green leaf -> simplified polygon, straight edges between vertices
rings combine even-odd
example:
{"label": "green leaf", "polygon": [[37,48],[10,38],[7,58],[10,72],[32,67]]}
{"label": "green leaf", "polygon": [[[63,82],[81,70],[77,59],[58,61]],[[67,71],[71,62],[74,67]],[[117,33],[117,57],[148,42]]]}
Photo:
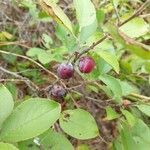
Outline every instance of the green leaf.
{"label": "green leaf", "polygon": [[149,143],[150,146],[150,130],[148,126],[140,119],[138,119],[136,123],[132,129],[131,132],[134,137],[138,137],[144,141],[145,143]]}
{"label": "green leaf", "polygon": [[120,0],[111,0],[115,8],[117,9],[117,8],[119,4]]}
{"label": "green leaf", "polygon": [[53,40],[52,39],[49,35],[45,34],[42,35],[43,42],[45,47],[49,49],[50,48],[50,44],[53,44]]}
{"label": "green leaf", "polygon": [[106,51],[96,51],[97,54],[102,58],[110,65],[112,66],[117,73],[119,73],[119,63],[116,56]]}
{"label": "green leaf", "polygon": [[37,57],[39,61],[43,64],[47,64],[48,63],[52,60],[51,55],[49,52],[50,51],[46,51],[42,49],[38,48],[32,48],[28,50],[26,54],[28,56],[33,57]]}
{"label": "green leaf", "polygon": [[51,150],[74,150],[73,146],[72,145],[68,139],[63,135],[60,133],[55,132],[51,129],[49,130],[38,138],[40,138],[40,142],[39,140],[40,144],[45,148],[43,149],[49,149],[49,146]]}
{"label": "green leaf", "polygon": [[20,150],[13,145],[8,143],[7,143],[0,142],[0,150]]}
{"label": "green leaf", "polygon": [[70,30],[71,33],[73,33],[72,23],[71,22],[67,16],[63,11],[56,3],[51,1],[52,0],[39,0],[40,4],[42,7],[45,12],[46,10],[46,13],[50,15],[55,21],[61,24],[66,27],[66,28]]}
{"label": "green leaf", "polygon": [[18,91],[17,86],[13,83],[9,82],[8,81],[5,85],[8,90],[9,90],[13,97],[14,101],[18,98]]}
{"label": "green leaf", "polygon": [[91,92],[92,91],[96,93],[100,92],[99,91],[98,87],[94,85],[86,85],[86,89]]}
{"label": "green leaf", "polygon": [[122,109],[121,111],[126,118],[130,126],[133,127],[135,125],[136,121],[135,117],[129,112],[130,111],[124,110]]}
{"label": "green leaf", "polygon": [[113,150],[124,150],[123,145],[121,142],[120,137],[119,137],[113,141]]}
{"label": "green leaf", "polygon": [[100,7],[100,9],[96,10],[96,14],[97,20],[99,24],[103,24],[105,19],[105,14],[104,9],[103,11]]}
{"label": "green leaf", "polygon": [[52,2],[57,3],[60,1],[58,0],[51,0]]}
{"label": "green leaf", "polygon": [[79,145],[76,150],[90,150],[88,146],[84,144],[80,145]]}
{"label": "green leaf", "polygon": [[136,87],[129,83],[125,81],[122,81],[118,80],[121,86],[122,90],[122,95],[125,96],[129,95],[130,94],[135,92],[136,94],[137,90]]}
{"label": "green leaf", "polygon": [[4,141],[12,142],[16,142],[26,140],[34,137],[44,132],[51,126],[55,123],[58,118],[59,118],[61,109],[59,104],[53,101],[50,101],[46,99],[38,98],[32,98],[28,100],[27,100],[18,106],[17,106],[13,112],[7,119],[4,123],[0,134],[0,139]]}
{"label": "green leaf", "polygon": [[[142,150],[148,150],[144,148],[144,147],[148,147],[149,146],[150,148],[150,130],[148,126],[140,119],[138,119],[135,125],[131,131],[132,134],[136,142],[137,146],[138,148],[138,146],[142,147],[143,146],[143,149]],[[138,149],[141,150],[140,148]]]}
{"label": "green leaf", "polygon": [[107,73],[113,68],[105,61],[103,61],[105,60],[101,58],[98,54],[94,52],[90,52],[91,57],[94,58],[96,66],[93,71],[89,74],[84,75],[84,79],[85,77],[88,81],[89,80],[97,79],[99,75],[106,73]]}
{"label": "green leaf", "polygon": [[85,42],[96,30],[97,28],[97,24],[96,11],[94,6],[92,2],[90,1],[92,0],[74,0],[74,4],[76,11],[77,18],[79,23],[80,29],[79,28],[80,36],[80,40],[81,42]]}
{"label": "green leaf", "polygon": [[11,113],[13,109],[14,105],[14,103],[13,98],[11,94],[5,86],[1,85],[0,86],[0,129],[3,123],[6,119]]}
{"label": "green leaf", "polygon": [[77,109],[73,110],[67,110],[63,112],[61,116],[59,121],[60,123],[61,128],[68,134],[73,137],[79,139],[85,140],[86,139],[90,139],[98,136],[99,134],[98,128],[94,119],[90,113],[84,110],[80,109]]}
{"label": "green leaf", "polygon": [[138,109],[144,113],[146,115],[150,117],[150,106],[148,105],[140,104],[142,105],[137,105]]}
{"label": "green leaf", "polygon": [[121,43],[124,47],[125,43],[124,39],[121,39],[123,38],[119,35],[118,30],[118,28],[111,22],[110,22],[106,24],[106,27],[108,31],[111,35],[112,36],[114,41],[117,42],[119,42],[120,45]]}
{"label": "green leaf", "polygon": [[50,128],[50,129],[45,132],[41,135],[40,135],[37,137],[33,139],[31,139],[24,141],[18,143],[18,146],[20,150],[40,150],[40,147],[42,147],[42,149],[47,150],[74,150],[74,149],[71,143],[70,142],[63,134],[53,131],[54,130]]}
{"label": "green leaf", "polygon": [[127,44],[126,47],[128,50],[140,57],[144,59],[149,60],[150,58],[150,47],[147,45],[143,44],[139,44],[132,42],[134,43]]}
{"label": "green leaf", "polygon": [[[132,150],[136,147],[137,150],[148,150],[150,146],[150,130],[148,126],[140,119],[136,119],[136,122],[133,127],[129,126],[125,123],[122,123],[121,125],[122,129],[121,129],[119,138],[117,138],[117,145],[115,143],[115,148],[116,148],[115,150]],[[118,145],[118,149],[117,149],[116,145],[117,147]],[[123,145],[123,149],[122,147]]]}
{"label": "green leaf", "polygon": [[114,110],[109,106],[106,108],[107,117],[105,118],[108,120],[112,120],[118,118],[120,115]]}
{"label": "green leaf", "polygon": [[141,36],[145,34],[149,31],[149,25],[143,20],[145,19],[139,18],[135,18],[133,19],[127,23],[125,24],[121,27],[120,26],[121,31],[122,31],[128,36],[132,38],[136,38]]}
{"label": "green leaf", "polygon": [[52,50],[52,54],[53,52],[52,56],[52,60],[62,63],[63,60],[64,62],[64,54],[66,54],[67,50],[67,48],[63,46],[56,48]]}
{"label": "green leaf", "polygon": [[40,11],[38,14],[38,20],[44,22],[48,22],[52,21],[52,18],[44,11]]}
{"label": "green leaf", "polygon": [[102,81],[110,88],[114,95],[114,100],[119,103],[121,102],[122,92],[121,86],[118,80],[113,77],[109,75],[108,75],[104,74],[106,75],[101,75],[100,74],[99,79]]}
{"label": "green leaf", "polygon": [[133,138],[136,144],[136,148],[137,146],[136,150],[148,150],[150,146],[150,142],[145,142],[143,139],[143,138],[137,136],[133,137]]}
{"label": "green leaf", "polygon": [[121,136],[121,140],[123,144],[124,150],[133,150],[134,149],[136,144],[134,140],[133,139],[131,132],[129,130],[129,128],[125,127],[127,126],[124,126],[120,133]]}
{"label": "green leaf", "polygon": [[[96,64],[96,68],[94,70],[91,74],[91,76],[95,78],[96,80],[97,78],[100,74],[104,74],[109,72],[112,68],[113,67],[101,57],[100,56],[99,54],[98,54],[100,50],[107,51],[109,53],[111,53],[111,55],[115,55],[115,52],[112,41],[108,40],[106,40],[96,46],[94,50],[94,51],[89,52],[90,54],[94,59]],[[97,32],[95,33],[89,38],[87,42],[86,42],[88,46],[92,45],[93,43],[97,41],[101,38],[102,38],[102,34],[101,36],[100,32]]]}
{"label": "green leaf", "polygon": [[150,58],[150,48],[149,46],[142,43],[138,42],[124,34],[123,32],[118,32],[117,26],[116,28],[113,24],[109,23],[108,22],[107,27],[108,31],[112,36],[115,41],[116,42],[120,44],[124,47],[125,50],[128,50],[138,56],[144,59],[145,59],[149,60]]}
{"label": "green leaf", "polygon": [[37,141],[38,138],[33,138],[35,139],[31,139],[24,141],[22,141],[17,143],[18,145],[19,150],[40,150],[38,143],[34,142]]}
{"label": "green leaf", "polygon": [[147,72],[150,73],[150,62],[146,61],[144,64],[144,67]]}
{"label": "green leaf", "polygon": [[55,33],[58,39],[62,41],[63,46],[65,46],[69,51],[73,51],[76,50],[76,41],[75,37],[71,34],[69,32],[64,26],[57,24],[59,25],[55,26],[55,31],[56,29]]}
{"label": "green leaf", "polygon": [[10,40],[11,39],[13,38],[13,35],[8,32],[4,31],[0,32],[0,40],[3,39],[5,40],[3,41],[8,41],[6,39]]}

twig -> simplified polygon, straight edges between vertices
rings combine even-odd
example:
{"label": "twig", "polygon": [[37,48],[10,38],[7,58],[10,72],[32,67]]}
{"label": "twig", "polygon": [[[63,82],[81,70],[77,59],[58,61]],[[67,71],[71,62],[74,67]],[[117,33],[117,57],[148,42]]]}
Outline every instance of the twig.
{"label": "twig", "polygon": [[132,16],[131,16],[120,24],[120,26],[124,25],[125,24],[139,15],[146,7],[149,2],[150,4],[150,0],[146,0],[148,1],[144,2],[142,6],[134,12]]}
{"label": "twig", "polygon": [[103,140],[101,141],[108,145],[110,143],[108,142],[100,135],[99,136],[100,140]]}
{"label": "twig", "polygon": [[15,72],[17,73],[17,74],[29,72],[34,71],[42,71],[44,69],[26,69],[24,70]]}
{"label": "twig", "polygon": [[17,45],[30,49],[28,48],[32,48],[28,46],[24,43],[26,42],[22,42],[16,41],[14,42],[0,42],[0,46],[11,45]]}
{"label": "twig", "polygon": [[96,46],[102,42],[106,39],[107,39],[107,35],[106,35],[101,38],[101,39],[94,43],[89,47],[85,49],[80,53],[79,53],[75,59],[74,58],[74,62],[75,62],[84,54],[88,52]]}
{"label": "twig", "polygon": [[100,103],[93,101],[93,105],[94,103],[98,108],[106,110],[105,109],[105,107],[100,104]]}
{"label": "twig", "polygon": [[0,70],[15,77],[21,80],[26,83],[27,86],[33,91],[39,91],[39,90],[38,86],[37,86],[31,81],[27,78],[26,77],[22,77],[22,76],[17,74],[14,72],[12,72],[0,66]]}
{"label": "twig", "polygon": [[142,18],[145,18],[150,17],[150,13],[149,14],[145,14],[139,16]]}
{"label": "twig", "polygon": [[115,5],[113,0],[112,0],[112,4],[114,8],[115,13],[117,17],[117,24],[119,27],[120,23],[120,17],[116,6]]}
{"label": "twig", "polygon": [[92,98],[93,97],[85,96],[84,94],[72,89],[68,91],[73,92],[79,94],[86,99],[90,99],[89,100],[101,103],[104,102],[104,101]]}
{"label": "twig", "polygon": [[17,79],[13,78],[15,79],[0,79],[0,82],[24,82],[26,80],[21,79]]}
{"label": "twig", "polygon": [[136,98],[142,99],[143,100],[150,101],[150,97],[149,97],[142,95],[134,93],[131,93],[130,95]]}
{"label": "twig", "polygon": [[70,95],[70,96],[73,102],[76,107],[76,108],[80,108],[80,107],[77,102],[76,102],[71,94]]}
{"label": "twig", "polygon": [[75,89],[76,89],[83,86],[85,83],[80,83],[82,84],[77,85],[67,88],[68,90]]}
{"label": "twig", "polygon": [[35,64],[41,68],[50,75],[57,79],[59,78],[53,73],[47,69],[39,63],[32,59],[26,56],[25,56],[18,54],[14,53],[1,50],[0,49],[0,53],[7,54],[7,55],[11,55],[15,56],[26,59],[26,60],[30,61]]}

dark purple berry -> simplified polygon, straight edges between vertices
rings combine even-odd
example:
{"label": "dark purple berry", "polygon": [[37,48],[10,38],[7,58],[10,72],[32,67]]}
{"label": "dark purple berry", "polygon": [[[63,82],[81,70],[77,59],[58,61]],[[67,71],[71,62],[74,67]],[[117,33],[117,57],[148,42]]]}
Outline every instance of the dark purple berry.
{"label": "dark purple berry", "polygon": [[58,99],[59,98],[63,98],[66,94],[66,90],[60,85],[54,85],[51,90],[51,94],[53,97]]}
{"label": "dark purple berry", "polygon": [[72,64],[71,63],[65,64],[67,63],[63,63],[61,64],[60,64],[57,70],[58,76],[62,79],[68,79],[72,77],[74,73],[74,68]]}
{"label": "dark purple berry", "polygon": [[92,72],[95,66],[95,60],[94,62],[93,58],[86,56],[80,58],[78,66],[79,66],[79,70],[83,73],[88,73]]}

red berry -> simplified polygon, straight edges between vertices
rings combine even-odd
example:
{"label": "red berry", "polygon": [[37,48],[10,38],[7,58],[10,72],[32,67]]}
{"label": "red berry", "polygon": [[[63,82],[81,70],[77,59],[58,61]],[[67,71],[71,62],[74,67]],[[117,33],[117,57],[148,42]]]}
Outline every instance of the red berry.
{"label": "red berry", "polygon": [[51,95],[55,98],[62,98],[66,95],[66,91],[62,86],[58,85],[54,85],[51,90]]}
{"label": "red berry", "polygon": [[79,66],[79,70],[83,73],[88,73],[92,72],[95,66],[95,60],[94,62],[93,58],[86,56],[85,57],[81,57],[79,61],[79,65],[77,66]]}
{"label": "red berry", "polygon": [[60,64],[57,70],[58,76],[62,79],[68,79],[72,77],[74,73],[74,69],[72,64],[71,63],[65,64],[67,63],[63,63],[61,64]]}

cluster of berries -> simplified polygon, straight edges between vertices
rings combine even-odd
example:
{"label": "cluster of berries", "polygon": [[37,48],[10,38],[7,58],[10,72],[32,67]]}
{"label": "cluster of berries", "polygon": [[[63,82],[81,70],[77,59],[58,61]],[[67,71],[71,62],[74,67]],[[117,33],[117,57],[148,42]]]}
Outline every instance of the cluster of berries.
{"label": "cluster of berries", "polygon": [[[88,73],[92,72],[95,66],[95,60],[94,62],[93,58],[86,56],[82,57],[79,60],[78,67],[81,73]],[[73,77],[74,73],[74,66],[70,63],[64,63],[60,64],[57,70],[57,72],[58,76],[62,79],[68,79],[72,77]],[[66,90],[60,85],[54,85],[51,90],[51,94],[54,98],[58,99],[59,98],[63,98],[65,96],[66,92]]]}

